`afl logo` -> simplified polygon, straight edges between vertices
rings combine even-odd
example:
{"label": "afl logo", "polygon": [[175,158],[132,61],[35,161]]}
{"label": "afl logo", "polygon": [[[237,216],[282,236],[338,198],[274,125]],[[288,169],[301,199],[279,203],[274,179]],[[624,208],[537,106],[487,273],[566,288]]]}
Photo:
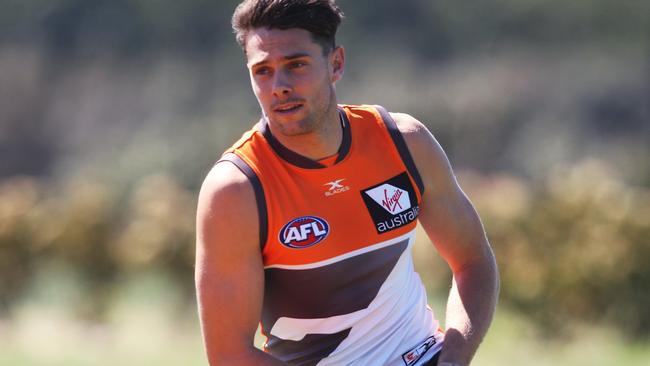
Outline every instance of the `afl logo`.
{"label": "afl logo", "polygon": [[279,234],[279,239],[282,244],[291,248],[306,248],[314,245],[326,238],[329,233],[329,224],[323,219],[312,216],[303,216],[293,220],[284,225]]}

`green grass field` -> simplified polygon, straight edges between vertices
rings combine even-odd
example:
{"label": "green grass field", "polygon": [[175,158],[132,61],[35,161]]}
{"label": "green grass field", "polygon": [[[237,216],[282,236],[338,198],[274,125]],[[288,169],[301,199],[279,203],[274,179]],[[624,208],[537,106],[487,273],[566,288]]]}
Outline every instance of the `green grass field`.
{"label": "green grass field", "polygon": [[[0,320],[0,366],[138,366],[207,365],[204,353],[195,309],[181,306],[182,302],[174,288],[157,274],[141,275],[130,280],[124,279],[106,320],[101,326],[84,324],[71,315],[69,310],[79,298],[78,290],[68,276],[51,274],[44,277],[34,293],[19,308],[11,322]],[[573,327],[575,336],[570,341],[543,339],[528,325],[524,318],[499,307],[492,327],[473,364],[479,366],[523,365],[528,366],[606,366],[650,366],[650,344],[630,344],[608,329],[594,326]],[[443,300],[434,297],[430,303],[438,315],[443,313]]]}

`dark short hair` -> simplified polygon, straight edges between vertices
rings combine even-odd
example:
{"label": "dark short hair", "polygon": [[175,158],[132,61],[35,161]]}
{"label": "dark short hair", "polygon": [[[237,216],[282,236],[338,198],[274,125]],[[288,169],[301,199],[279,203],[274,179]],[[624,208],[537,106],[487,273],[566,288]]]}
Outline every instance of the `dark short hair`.
{"label": "dark short hair", "polygon": [[324,54],[328,54],[335,46],[335,35],[338,27],[343,17],[343,13],[336,4],[334,0],[245,0],[236,7],[232,19],[232,27],[235,32],[237,41],[245,52],[247,35],[249,31],[256,28],[284,29],[297,28],[307,30],[311,34],[313,41],[321,45]]}

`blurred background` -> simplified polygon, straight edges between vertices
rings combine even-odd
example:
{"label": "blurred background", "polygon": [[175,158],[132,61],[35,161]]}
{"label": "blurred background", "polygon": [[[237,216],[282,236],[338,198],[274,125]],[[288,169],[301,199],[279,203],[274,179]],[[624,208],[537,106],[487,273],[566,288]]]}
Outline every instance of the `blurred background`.
{"label": "blurred background", "polygon": [[[221,153],[257,120],[260,111],[250,88],[243,57],[230,30],[230,17],[238,1],[190,0],[0,0],[0,365],[206,365],[196,313],[193,278],[195,205],[200,182]],[[425,122],[446,150],[461,184],[478,208],[503,274],[500,303],[493,327],[476,358],[474,365],[649,365],[650,350],[650,2],[641,0],[482,0],[473,2],[444,0],[338,0],[346,15],[337,40],[347,48],[347,74],[337,86],[340,102],[381,104],[390,110],[408,112]],[[416,248],[417,267],[429,289],[431,304],[441,319],[451,274],[422,234]]]}

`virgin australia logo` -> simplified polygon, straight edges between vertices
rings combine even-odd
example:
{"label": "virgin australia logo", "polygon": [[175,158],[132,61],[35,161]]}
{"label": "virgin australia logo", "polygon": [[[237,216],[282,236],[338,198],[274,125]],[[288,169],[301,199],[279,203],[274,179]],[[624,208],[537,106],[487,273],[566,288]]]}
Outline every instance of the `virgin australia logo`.
{"label": "virgin australia logo", "polygon": [[378,233],[381,234],[404,226],[415,221],[419,214],[419,207],[417,197],[417,193],[414,188],[407,173],[403,173],[361,191],[361,195]]}
{"label": "virgin australia logo", "polygon": [[411,208],[409,194],[407,191],[386,183],[365,192],[370,197],[389,213],[395,215]]}

